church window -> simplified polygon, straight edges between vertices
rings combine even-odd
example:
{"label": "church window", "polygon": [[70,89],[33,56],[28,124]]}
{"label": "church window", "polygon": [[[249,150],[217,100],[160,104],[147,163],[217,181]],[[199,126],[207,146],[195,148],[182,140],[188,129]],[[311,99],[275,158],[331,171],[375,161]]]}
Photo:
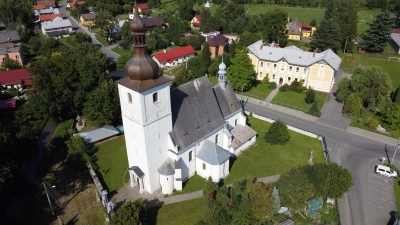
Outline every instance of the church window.
{"label": "church window", "polygon": [[270,64],[271,63],[267,62],[267,70],[271,69],[270,68]]}
{"label": "church window", "polygon": [[218,133],[215,137],[215,143],[218,143],[219,139],[219,137]]}
{"label": "church window", "polygon": [[237,124],[238,120],[236,118],[235,123],[235,127]]}
{"label": "church window", "polygon": [[155,103],[159,101],[158,94],[158,92],[155,92],[153,95],[153,103]]}
{"label": "church window", "polygon": [[203,170],[206,170],[206,165],[207,164],[203,163]]}
{"label": "church window", "polygon": [[296,68],[296,73],[299,73],[299,69],[301,68],[297,67]]}
{"label": "church window", "polygon": [[190,151],[189,154],[189,162],[193,161],[192,160],[192,151]]}
{"label": "church window", "polygon": [[259,76],[261,79],[262,75],[262,72],[259,72]]}
{"label": "church window", "polygon": [[289,72],[292,72],[292,66],[289,66]]}
{"label": "church window", "polygon": [[132,103],[132,96],[129,92],[128,94],[128,102],[131,103]]}
{"label": "church window", "polygon": [[263,62],[260,62],[260,67],[263,67]]}

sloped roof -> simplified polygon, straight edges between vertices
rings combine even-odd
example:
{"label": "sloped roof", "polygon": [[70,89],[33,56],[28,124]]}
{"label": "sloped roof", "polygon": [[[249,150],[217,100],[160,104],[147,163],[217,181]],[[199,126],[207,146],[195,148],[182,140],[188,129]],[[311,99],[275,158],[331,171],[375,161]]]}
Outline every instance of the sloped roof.
{"label": "sloped roof", "polygon": [[48,7],[54,7],[56,6],[55,1],[56,0],[38,0],[37,3],[37,5],[46,5]]}
{"label": "sloped roof", "polygon": [[55,17],[50,21],[42,21],[41,24],[42,28],[46,30],[50,29],[61,28],[72,27],[72,25],[69,19],[64,19],[59,17]]}
{"label": "sloped roof", "polygon": [[194,54],[195,52],[194,48],[190,45],[189,45],[187,46],[186,46],[174,49],[164,52],[155,53],[154,56],[160,63],[182,57],[188,55]]}
{"label": "sloped roof", "polygon": [[0,100],[0,109],[6,109],[15,108],[16,106],[16,99],[8,99],[6,100]]}
{"label": "sloped roof", "polygon": [[232,140],[231,147],[234,149],[236,149],[253,137],[258,133],[248,126],[245,126],[238,124],[231,130],[231,132],[234,137],[233,142]]}
{"label": "sloped roof", "polygon": [[390,38],[400,46],[400,33],[392,33],[390,36]]}
{"label": "sloped roof", "polygon": [[285,59],[289,64],[303,66],[310,66],[320,61],[324,61],[330,65],[334,70],[338,71],[342,60],[339,56],[335,54],[332,50],[328,49],[320,53],[308,52],[292,48],[274,48],[269,46],[265,46],[261,47],[263,44],[261,40],[259,40],[248,47],[249,51],[254,54],[257,58],[268,61],[272,61],[277,62],[283,59]]}
{"label": "sloped roof", "polygon": [[85,2],[86,1],[82,1],[78,2],[74,1],[67,4],[73,9],[77,8],[79,5],[83,5]]}
{"label": "sloped roof", "polygon": [[167,159],[158,170],[158,172],[162,175],[167,176],[175,174],[174,164],[176,164],[171,160]]}
{"label": "sloped roof", "polygon": [[[4,31],[0,32],[0,44],[11,42],[20,42],[21,40],[19,35],[17,31],[15,30],[6,30],[8,31]],[[8,39],[9,37],[9,41]]]}
{"label": "sloped roof", "polygon": [[3,55],[14,52],[18,52],[20,51],[20,47],[18,46],[14,46],[14,44],[12,43],[3,43],[5,44],[0,44],[0,54],[4,54]]}
{"label": "sloped roof", "polygon": [[301,35],[301,33],[297,24],[298,23],[293,22],[291,26],[289,26],[289,31],[288,29],[287,34],[292,35]]}
{"label": "sloped roof", "polygon": [[1,71],[0,74],[0,83],[4,85],[5,84],[9,85],[14,84],[21,84],[23,80],[28,80],[32,78],[30,74],[28,73],[27,69],[16,69],[18,70]]}
{"label": "sloped roof", "polygon": [[59,9],[57,8],[47,8],[45,9],[35,10],[35,15],[51,14],[60,14]]}
{"label": "sloped roof", "polygon": [[134,171],[136,175],[140,178],[144,176],[144,172],[137,166],[133,166],[131,167],[127,170],[131,170]]}
{"label": "sloped roof", "polygon": [[105,125],[99,128],[96,128],[78,133],[76,134],[74,134],[74,136],[77,135],[81,136],[84,140],[86,144],[94,143],[102,140],[119,134],[119,133],[114,126],[110,125]]}
{"label": "sloped roof", "polygon": [[58,17],[63,18],[61,14],[51,14],[49,15],[40,15],[39,17],[40,21],[51,21],[55,18]]}
{"label": "sloped roof", "polygon": [[201,16],[198,14],[197,14],[193,17],[196,18],[199,23],[201,22]]}
{"label": "sloped roof", "polygon": [[207,41],[209,45],[210,46],[215,47],[220,45],[222,46],[226,46],[230,43],[228,41],[229,39],[224,36],[220,34],[218,34]]}
{"label": "sloped roof", "polygon": [[82,14],[81,16],[84,21],[90,20],[94,20],[96,17],[97,13],[85,13],[87,14]]}
{"label": "sloped roof", "polygon": [[159,25],[164,25],[166,24],[162,17],[155,17],[153,18],[149,18],[143,19],[141,20],[145,23],[146,27],[153,27]]}
{"label": "sloped roof", "polygon": [[46,5],[34,5],[33,8],[35,10],[45,9],[46,7]]}
{"label": "sloped roof", "polygon": [[230,84],[231,83],[228,83],[224,91],[219,85],[214,87],[215,96],[222,114],[224,118],[225,118],[235,112],[239,111],[243,110],[242,109],[239,104],[238,100]]}
{"label": "sloped roof", "polygon": [[216,144],[206,139],[200,144],[200,149],[197,154],[197,158],[198,158],[209,164],[214,165],[219,165],[227,161],[231,157],[231,153],[228,151],[222,148]]}
{"label": "sloped roof", "polygon": [[137,4],[137,6],[140,10],[144,10],[149,9],[149,6],[148,5],[144,3],[145,4]]}

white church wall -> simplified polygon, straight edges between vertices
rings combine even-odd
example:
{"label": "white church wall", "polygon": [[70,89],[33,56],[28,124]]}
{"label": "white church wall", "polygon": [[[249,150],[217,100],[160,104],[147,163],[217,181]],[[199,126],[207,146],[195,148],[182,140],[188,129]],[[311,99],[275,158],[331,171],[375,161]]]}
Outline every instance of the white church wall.
{"label": "white church wall", "polygon": [[[121,85],[118,85],[120,102],[121,108],[121,113],[128,118],[137,122],[140,123],[142,122],[142,117],[141,119],[142,114],[141,109],[142,109],[141,96],[140,94]],[[130,93],[132,101],[129,101],[128,93],[129,95]]]}
{"label": "white church wall", "polygon": [[198,158],[196,158],[196,171],[198,175],[206,179],[208,179],[208,177],[212,176],[212,170],[211,165]]}
{"label": "white church wall", "polygon": [[[220,128],[219,130],[211,134],[207,137],[205,138],[208,140],[212,142],[212,143],[217,143],[220,147],[224,146],[223,139],[224,134],[223,132],[223,128]],[[218,134],[218,141],[216,142],[216,137]]]}
{"label": "white church wall", "polygon": [[174,188],[174,175],[164,176],[165,175],[160,175],[160,182],[162,189],[162,193],[165,194],[171,194],[173,192]]}
{"label": "white church wall", "polygon": [[[178,155],[178,159],[180,159],[181,163],[182,179],[185,180],[194,175],[196,171],[196,153],[197,147],[196,145]],[[189,160],[190,151],[192,156],[191,160]]]}
{"label": "white church wall", "polygon": [[245,119],[243,119],[243,115],[241,111],[238,112],[234,115],[225,120],[227,121],[226,122],[230,123],[228,124],[232,126],[233,127],[237,126],[236,125],[236,121],[237,119],[237,124],[245,125]]}
{"label": "white church wall", "polygon": [[235,149],[234,153],[237,157],[239,155],[245,150],[255,143],[256,139],[256,136],[253,136],[251,139],[240,146],[236,149]]}
{"label": "white church wall", "polygon": [[227,160],[227,161],[218,166],[218,172],[219,172],[218,176],[218,180],[224,178],[228,175],[229,175],[229,160]]}
{"label": "white church wall", "polygon": [[[170,92],[169,83],[168,83],[161,85],[142,92],[142,95],[144,99],[144,105],[145,109],[142,111],[146,114],[144,116],[145,118],[145,123],[150,123],[159,119],[166,115],[171,114]],[[158,99],[155,103],[153,97],[154,93],[158,93]],[[171,122],[172,124],[172,119]]]}

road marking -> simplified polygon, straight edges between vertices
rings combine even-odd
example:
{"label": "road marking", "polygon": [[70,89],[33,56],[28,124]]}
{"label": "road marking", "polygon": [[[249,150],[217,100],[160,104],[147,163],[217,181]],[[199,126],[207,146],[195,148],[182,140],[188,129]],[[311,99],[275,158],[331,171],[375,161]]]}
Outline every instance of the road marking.
{"label": "road marking", "polygon": [[371,180],[369,180],[370,182],[377,183],[377,184],[389,187],[393,187],[394,186],[390,185],[383,184],[379,182]]}
{"label": "road marking", "polygon": [[373,198],[380,199],[378,200],[385,201],[390,203],[394,203],[394,202],[387,200],[377,197],[371,195],[367,195]]}

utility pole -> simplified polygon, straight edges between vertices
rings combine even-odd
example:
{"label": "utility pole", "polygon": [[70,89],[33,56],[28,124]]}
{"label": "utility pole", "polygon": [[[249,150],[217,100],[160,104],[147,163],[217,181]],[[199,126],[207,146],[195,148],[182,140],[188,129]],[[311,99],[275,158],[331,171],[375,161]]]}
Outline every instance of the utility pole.
{"label": "utility pole", "polygon": [[390,163],[391,165],[394,161],[394,159],[397,151],[400,146],[400,137],[396,147],[394,154]]}
{"label": "utility pole", "polygon": [[47,197],[50,207],[52,214],[53,216],[54,214],[54,210],[52,206],[50,198],[48,192],[45,182],[42,183],[46,192]]}

